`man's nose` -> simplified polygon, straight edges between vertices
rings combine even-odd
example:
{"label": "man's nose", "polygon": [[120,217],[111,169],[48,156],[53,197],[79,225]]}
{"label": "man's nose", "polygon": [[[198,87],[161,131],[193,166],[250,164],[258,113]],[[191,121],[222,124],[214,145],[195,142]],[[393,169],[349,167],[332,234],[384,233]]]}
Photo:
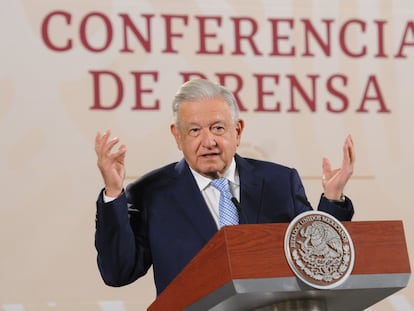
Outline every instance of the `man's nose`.
{"label": "man's nose", "polygon": [[207,147],[211,147],[216,145],[215,136],[208,128],[206,128],[201,131],[201,138],[203,146]]}

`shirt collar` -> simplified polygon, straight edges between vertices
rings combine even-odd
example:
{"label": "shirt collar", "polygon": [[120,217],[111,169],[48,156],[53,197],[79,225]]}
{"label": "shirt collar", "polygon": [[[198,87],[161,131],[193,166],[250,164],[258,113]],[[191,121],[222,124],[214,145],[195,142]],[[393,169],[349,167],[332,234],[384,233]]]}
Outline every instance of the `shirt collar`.
{"label": "shirt collar", "polygon": [[[233,157],[232,161],[229,167],[225,173],[224,172],[223,178],[227,178],[230,182],[234,184],[239,185],[239,178],[236,169],[236,163],[234,157]],[[202,191],[207,187],[208,187],[211,181],[211,179],[204,176],[200,174],[194,170],[190,167],[190,169],[193,175],[200,190],[201,191]]]}

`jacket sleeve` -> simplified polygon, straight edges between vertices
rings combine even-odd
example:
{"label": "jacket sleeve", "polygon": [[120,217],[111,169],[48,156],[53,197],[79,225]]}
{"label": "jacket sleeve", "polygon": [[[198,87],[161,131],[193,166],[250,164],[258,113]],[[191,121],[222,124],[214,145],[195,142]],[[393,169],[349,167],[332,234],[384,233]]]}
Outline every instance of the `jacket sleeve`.
{"label": "jacket sleeve", "polygon": [[317,210],[325,212],[333,216],[339,220],[340,221],[350,221],[352,218],[354,214],[354,208],[352,202],[349,198],[345,196],[345,201],[343,202],[333,202],[324,197],[322,193]]}
{"label": "jacket sleeve", "polygon": [[[139,211],[128,207],[128,205],[125,193],[111,202],[105,203],[103,200],[103,191],[101,191],[97,200],[96,226],[95,237],[95,245],[97,252],[97,262],[100,273],[106,285],[118,287],[131,283],[146,273],[151,265],[152,261],[148,244],[145,233],[145,226],[141,220],[142,215]],[[139,228],[137,233],[132,229],[131,222]],[[142,225],[140,229],[140,222]]]}

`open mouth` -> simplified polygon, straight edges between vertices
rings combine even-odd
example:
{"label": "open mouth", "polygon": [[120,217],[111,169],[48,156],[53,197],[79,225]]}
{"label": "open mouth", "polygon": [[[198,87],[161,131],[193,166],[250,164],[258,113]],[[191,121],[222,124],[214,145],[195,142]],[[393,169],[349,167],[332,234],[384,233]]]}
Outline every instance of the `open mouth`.
{"label": "open mouth", "polygon": [[210,153],[206,154],[203,154],[202,157],[206,158],[210,158],[215,157],[219,155],[219,153]]}

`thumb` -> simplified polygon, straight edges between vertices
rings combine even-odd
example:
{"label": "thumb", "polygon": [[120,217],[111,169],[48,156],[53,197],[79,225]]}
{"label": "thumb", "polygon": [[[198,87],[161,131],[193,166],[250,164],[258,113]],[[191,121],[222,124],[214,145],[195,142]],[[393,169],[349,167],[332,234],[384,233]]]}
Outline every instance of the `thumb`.
{"label": "thumb", "polygon": [[323,156],[322,163],[322,167],[323,173],[324,175],[330,173],[332,169],[331,166],[331,164],[328,158],[324,157]]}

